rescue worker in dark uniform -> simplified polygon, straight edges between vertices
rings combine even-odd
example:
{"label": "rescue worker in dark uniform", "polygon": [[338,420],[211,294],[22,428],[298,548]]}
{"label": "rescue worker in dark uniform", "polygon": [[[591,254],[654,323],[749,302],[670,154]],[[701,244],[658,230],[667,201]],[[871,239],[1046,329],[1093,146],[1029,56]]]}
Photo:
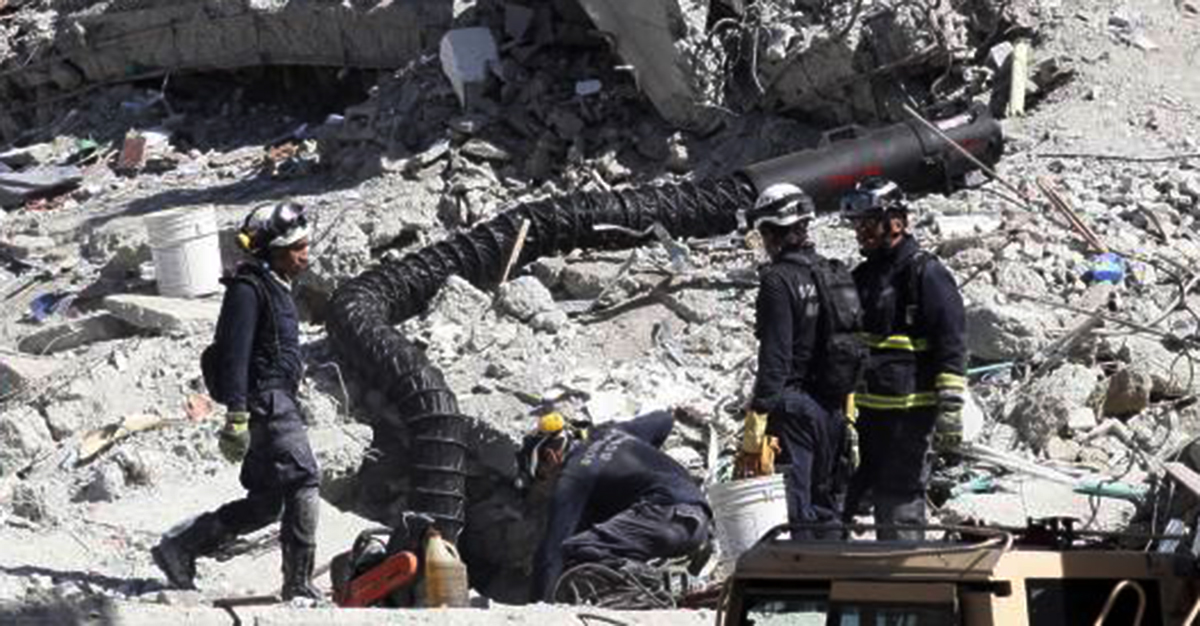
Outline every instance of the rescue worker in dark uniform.
{"label": "rescue worker in dark uniform", "polygon": [[316,527],[319,514],[319,473],[297,402],[297,392],[302,373],[297,309],[291,295],[292,280],[308,267],[308,229],[303,206],[289,202],[258,208],[247,217],[239,234],[239,243],[255,260],[240,265],[233,276],[223,279],[226,288],[214,343],[202,358],[206,382],[215,399],[227,406],[226,422],[219,436],[219,448],[228,461],[241,463],[240,482],[247,491],[245,497],[205,513],[168,532],[151,552],[157,565],[176,588],[194,588],[196,557],[212,554],[222,544],[238,536],[254,532],[282,518],[280,535],[283,579],[281,595],[285,601],[295,597],[321,598],[321,594],[310,582],[314,565]]}
{"label": "rescue worker in dark uniform", "polygon": [[756,336],[759,342],[757,370],[746,427],[767,418],[767,432],[778,437],[790,465],[785,475],[789,524],[837,524],[840,518],[841,498],[837,474],[846,434],[844,394],[832,393],[817,381],[823,367],[823,337],[819,337],[823,294],[815,281],[814,266],[829,261],[818,255],[808,237],[808,225],[815,214],[814,202],[800,188],[785,182],[766,187],[745,220],[760,232],[771,262],[761,274],[756,303]]}
{"label": "rescue worker in dark uniform", "polygon": [[565,569],[583,563],[612,563],[627,560],[644,563],[654,559],[690,555],[707,543],[713,515],[702,493],[685,468],[659,449],[673,428],[673,413],[665,410],[642,415],[630,421],[597,427],[585,435],[564,424],[557,412],[541,418],[538,430],[527,438],[521,454],[526,471],[539,487],[551,489],[549,521],[534,559],[533,600],[554,601],[555,588]]}
{"label": "rescue worker in dark uniform", "polygon": [[[853,223],[864,261],[853,270],[864,312],[863,338],[871,353],[863,387],[855,396],[862,463],[851,484],[846,515],[851,515],[865,492],[870,491],[876,525],[924,525],[926,521],[925,501],[934,452],[957,452],[962,442],[962,412],[966,387],[965,315],[961,294],[952,275],[933,255],[923,251],[908,230],[908,208],[901,190],[894,182],[874,178],[865,180],[842,200],[842,214]],[[923,540],[923,530],[881,529],[876,533],[879,539]]]}

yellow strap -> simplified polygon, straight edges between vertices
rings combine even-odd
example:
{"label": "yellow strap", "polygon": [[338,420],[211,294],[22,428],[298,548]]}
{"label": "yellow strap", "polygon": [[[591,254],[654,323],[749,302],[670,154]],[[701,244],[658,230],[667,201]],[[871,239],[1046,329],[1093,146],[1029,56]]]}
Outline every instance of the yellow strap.
{"label": "yellow strap", "polygon": [[858,335],[860,340],[864,342],[869,348],[879,350],[895,350],[915,352],[927,351],[927,340],[919,338],[914,339],[906,335],[897,335],[885,336],[862,333]]}
{"label": "yellow strap", "polygon": [[945,372],[937,375],[935,379],[935,387],[938,389],[951,389],[962,390],[966,389],[967,383],[966,377],[953,373]]}
{"label": "yellow strap", "polygon": [[923,392],[900,396],[859,393],[855,394],[855,402],[858,407],[885,410],[903,410],[912,408],[936,406],[938,399],[936,392]]}

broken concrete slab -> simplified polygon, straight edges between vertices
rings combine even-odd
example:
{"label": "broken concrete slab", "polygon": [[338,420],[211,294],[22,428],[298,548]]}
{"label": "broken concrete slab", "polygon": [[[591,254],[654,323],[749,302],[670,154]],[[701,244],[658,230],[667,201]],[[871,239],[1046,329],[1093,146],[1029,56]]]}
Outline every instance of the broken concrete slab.
{"label": "broken concrete slab", "polygon": [[15,207],[28,200],[67,191],[80,183],[83,179],[81,169],[74,167],[51,167],[47,166],[19,172],[0,173],[0,207]]}
{"label": "broken concrete slab", "polygon": [[469,107],[480,97],[483,86],[489,75],[489,65],[498,63],[499,57],[495,40],[490,30],[484,27],[473,27],[452,30],[445,33],[441,39],[439,55],[443,71],[450,82],[462,106]]}
{"label": "broken concrete slab", "polygon": [[[453,20],[453,3],[440,0],[415,0],[407,2],[376,3],[370,6],[351,3],[220,2],[210,12],[191,2],[115,3],[84,7],[60,7],[53,16],[62,29],[48,29],[47,37],[29,42],[33,55],[24,62],[39,71],[10,72],[0,77],[0,92],[42,99],[73,91],[89,84],[128,82],[131,68],[139,68],[137,78],[160,76],[192,68],[219,70],[268,65],[296,65],[355,68],[398,68],[417,58]],[[17,121],[33,121],[33,106],[29,115],[14,115]],[[11,138],[7,126],[1,139]],[[136,40],[136,46],[120,43]]]}
{"label": "broken concrete slab", "polygon": [[100,313],[46,328],[23,338],[17,343],[18,350],[27,354],[43,355],[57,353],[93,343],[134,336],[138,329],[111,313]]}
{"label": "broken concrete slab", "polygon": [[51,237],[32,235],[15,235],[0,242],[0,251],[18,260],[25,260],[43,256],[57,245]]}
{"label": "broken concrete slab", "polygon": [[53,159],[56,149],[53,143],[43,143],[19,148],[14,148],[0,153],[0,163],[18,170],[31,166],[45,163]]}
{"label": "broken concrete slab", "polygon": [[197,299],[193,300],[155,296],[128,294],[106,296],[102,302],[103,308],[122,320],[138,328],[151,331],[166,333],[190,333],[206,330],[214,326],[220,314],[221,302],[215,299]]}
{"label": "broken concrete slab", "polygon": [[699,81],[708,74],[701,68],[697,52],[685,44],[693,24],[699,24],[701,33],[708,14],[707,6],[678,0],[649,0],[642,2],[624,2],[620,0],[581,0],[580,4],[597,28],[611,36],[615,41],[617,54],[635,69],[638,84],[665,120],[681,128],[702,132],[711,128],[719,120],[715,109],[705,105],[708,96]]}
{"label": "broken concrete slab", "polygon": [[5,353],[0,356],[0,399],[8,398],[21,390],[29,388],[37,382],[51,375],[66,364],[56,359]]}
{"label": "broken concrete slab", "polygon": [[1011,403],[1006,413],[1006,421],[1017,427],[1026,442],[1037,450],[1043,449],[1051,437],[1066,429],[1095,426],[1095,414],[1088,406],[1102,376],[1100,370],[1073,363],[1067,363],[1032,383],[1029,388]]}
{"label": "broken concrete slab", "polygon": [[50,431],[41,415],[33,407],[19,406],[11,409],[6,409],[0,417],[0,476],[6,476],[23,467],[39,453],[53,443]]}
{"label": "broken concrete slab", "polygon": [[973,356],[988,361],[1004,361],[1031,356],[1049,344],[1048,331],[1053,323],[1053,319],[1029,307],[1008,303],[994,287],[976,281],[967,286],[964,294],[967,300],[966,313],[968,332],[967,341],[968,349]]}

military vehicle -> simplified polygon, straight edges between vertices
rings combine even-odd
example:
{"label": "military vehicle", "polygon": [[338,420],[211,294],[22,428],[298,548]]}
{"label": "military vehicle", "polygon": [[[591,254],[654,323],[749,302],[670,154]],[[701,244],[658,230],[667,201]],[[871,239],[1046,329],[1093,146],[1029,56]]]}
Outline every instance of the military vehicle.
{"label": "military vehicle", "polygon": [[[925,535],[937,539],[915,542],[860,540],[791,540],[788,535],[807,530],[783,525],[774,529],[740,557],[723,593],[717,619],[718,626],[1044,626],[1083,625],[1162,626],[1191,625],[1200,610],[1200,576],[1191,547],[1184,536],[1145,536],[1077,531],[1069,518],[1032,519],[1026,528],[993,528],[970,526],[927,526]],[[878,527],[856,525],[848,530],[866,534]],[[1139,541],[1142,549],[1127,547]]]}

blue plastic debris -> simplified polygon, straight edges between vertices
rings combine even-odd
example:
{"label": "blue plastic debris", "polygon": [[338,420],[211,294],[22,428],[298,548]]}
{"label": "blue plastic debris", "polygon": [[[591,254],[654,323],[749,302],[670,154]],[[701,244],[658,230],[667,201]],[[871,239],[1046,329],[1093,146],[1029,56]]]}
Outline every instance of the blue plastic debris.
{"label": "blue plastic debris", "polygon": [[1126,274],[1126,263],[1124,258],[1117,254],[1109,252],[1095,256],[1091,261],[1090,266],[1083,276],[1084,280],[1094,283],[1100,283],[1119,284],[1123,282]]}
{"label": "blue plastic debris", "polygon": [[66,311],[74,300],[72,292],[52,292],[37,296],[30,304],[30,315],[33,320],[40,323],[48,318]]}

